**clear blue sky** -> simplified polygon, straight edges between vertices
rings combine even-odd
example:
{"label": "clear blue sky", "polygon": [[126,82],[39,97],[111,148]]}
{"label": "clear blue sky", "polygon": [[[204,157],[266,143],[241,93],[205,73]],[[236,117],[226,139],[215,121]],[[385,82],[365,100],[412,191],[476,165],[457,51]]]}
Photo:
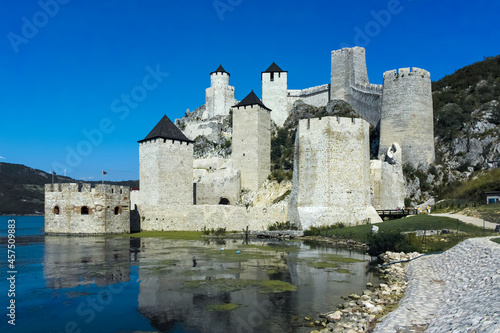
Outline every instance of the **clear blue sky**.
{"label": "clear blue sky", "polygon": [[[221,64],[230,74],[230,84],[235,87],[236,99],[241,100],[253,89],[261,97],[260,73],[274,61],[288,73],[288,88],[297,90],[330,82],[330,52],[342,46],[365,46],[370,82],[381,84],[383,71],[401,67],[419,67],[429,70],[433,81],[486,57],[500,54],[500,1],[432,1],[428,0],[350,1],[294,1],[228,0],[207,1],[125,0],[94,1],[72,0],[25,0],[0,2],[0,74],[0,161],[23,164],[49,172],[53,169],[60,175],[66,167],[68,176],[78,179],[101,179],[101,169],[107,171],[106,180],[138,179],[138,141],[144,138],[165,113],[172,120],[182,117],[187,109],[193,110],[205,103],[205,90],[210,84],[209,74]],[[134,96],[127,101],[125,95]]]}

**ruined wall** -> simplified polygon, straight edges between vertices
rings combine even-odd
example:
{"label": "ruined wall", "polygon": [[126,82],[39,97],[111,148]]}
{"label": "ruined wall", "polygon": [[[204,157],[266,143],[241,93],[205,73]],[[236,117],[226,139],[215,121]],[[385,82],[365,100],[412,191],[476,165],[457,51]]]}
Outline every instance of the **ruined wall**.
{"label": "ruined wall", "polygon": [[241,171],[241,187],[249,190],[253,192],[257,192],[259,188],[264,182],[270,173],[270,116],[269,111],[257,105],[252,105],[233,108],[233,130],[232,153],[233,167]]}
{"label": "ruined wall", "polygon": [[228,200],[230,205],[234,205],[240,201],[241,186],[240,171],[232,168],[232,161],[220,158],[215,158],[200,159],[194,161],[194,183],[196,183],[196,205],[218,205],[223,197]]}
{"label": "ruined wall", "polygon": [[410,68],[402,68],[398,71],[392,70],[384,73],[384,88],[380,126],[380,139],[379,158],[384,155],[389,147],[395,142],[401,146],[403,154],[403,164],[409,163],[415,167],[420,164],[427,165],[434,162],[435,158],[432,97],[430,73],[422,69],[413,67],[410,72]]}
{"label": "ruined wall", "polygon": [[339,223],[353,224],[367,222],[379,222],[380,218],[371,204],[370,190],[369,141],[369,126],[366,121],[359,119],[332,117],[300,119],[296,140],[294,174],[289,213],[289,220],[306,230],[312,226],[321,226]]}
{"label": "ruined wall", "polygon": [[46,184],[45,189],[45,234],[105,234],[130,233],[130,192],[128,187],[121,186],[101,185],[91,188],[90,184],[71,184]]}
{"label": "ruined wall", "polygon": [[324,85],[318,86],[300,90],[288,90],[288,112],[290,111],[296,101],[300,99],[305,103],[317,107],[326,106],[326,105],[330,99],[330,87],[329,83]]}
{"label": "ruined wall", "polygon": [[141,204],[145,206],[160,207],[169,204],[177,204],[192,205],[193,201],[193,144],[179,141],[163,139],[156,139],[140,143],[139,148],[140,176]]}
{"label": "ruined wall", "polygon": [[267,227],[277,222],[286,222],[287,211],[277,207],[251,207],[247,208],[240,206],[206,205],[187,206],[177,205],[168,205],[161,209],[153,210],[141,211],[141,215],[144,219],[141,224],[142,230],[153,231],[178,231],[182,230],[191,231],[197,231],[201,230],[205,227],[209,229],[225,228],[229,231],[239,231],[244,230],[248,226],[250,231],[256,231],[267,230]]}
{"label": "ruined wall", "polygon": [[234,92],[234,87],[229,86],[229,74],[227,73],[215,72],[211,74],[211,87],[206,89],[206,108],[208,119],[212,118],[216,116],[227,116],[232,107],[235,103]]}
{"label": "ruined wall", "polygon": [[[289,109],[287,95],[287,72],[280,72],[270,73],[262,72],[262,101],[264,105],[272,110],[271,115],[271,119],[275,122],[277,126],[282,126],[288,116]],[[271,74],[273,74],[273,80],[271,80]]]}
{"label": "ruined wall", "polygon": [[379,85],[367,83],[357,84],[351,85],[345,97],[345,99],[361,117],[373,126],[377,126],[380,120],[380,114],[382,99],[382,93],[383,89],[382,85]]}
{"label": "ruined wall", "polygon": [[375,209],[389,209],[404,208],[404,199],[406,195],[405,188],[405,184],[402,167],[402,153],[401,149],[397,143],[394,143],[388,150],[385,155],[383,160],[370,160],[370,178],[372,193],[371,202]]}

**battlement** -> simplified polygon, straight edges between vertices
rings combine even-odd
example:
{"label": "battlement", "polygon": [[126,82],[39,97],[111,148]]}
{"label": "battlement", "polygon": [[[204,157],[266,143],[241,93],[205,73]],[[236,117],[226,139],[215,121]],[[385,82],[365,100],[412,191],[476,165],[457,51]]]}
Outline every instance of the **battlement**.
{"label": "battlement", "polygon": [[121,194],[129,197],[130,189],[128,186],[122,186],[102,184],[98,184],[93,187],[89,184],[85,183],[84,184],[70,183],[57,183],[53,184],[45,184],[45,192],[63,192],[86,193],[94,193],[117,194]]}
{"label": "battlement", "polygon": [[287,90],[287,95],[290,97],[300,97],[302,98],[324,93],[329,91],[330,87],[330,84],[326,84],[318,86],[317,86],[304,89],[300,90],[301,89]]}
{"label": "battlement", "polygon": [[408,67],[406,68],[401,68],[397,70],[395,69],[387,71],[383,74],[384,79],[397,78],[411,77],[429,79],[430,81],[430,72],[421,68],[413,67],[411,69]]}
{"label": "battlement", "polygon": [[351,88],[365,93],[382,95],[383,90],[383,86],[382,85],[367,83],[356,83],[353,85],[351,85]]}
{"label": "battlement", "polygon": [[356,47],[348,48],[344,48],[336,50],[331,51],[332,56],[334,54],[336,55],[341,54],[345,54],[349,52],[364,52],[365,49],[363,47],[355,46]]}
{"label": "battlement", "polygon": [[185,144],[187,147],[192,142],[182,141],[173,139],[159,138],[155,138],[157,139],[152,139],[147,141],[141,142],[140,141],[139,146],[153,145],[156,144],[169,143],[173,145],[177,145],[181,146]]}
{"label": "battlement", "polygon": [[332,116],[323,117],[302,119],[298,122],[301,129],[305,129],[313,133],[326,127],[329,126],[336,130],[342,131],[347,130],[351,131],[357,128],[361,129],[366,121],[360,118],[355,118]]}

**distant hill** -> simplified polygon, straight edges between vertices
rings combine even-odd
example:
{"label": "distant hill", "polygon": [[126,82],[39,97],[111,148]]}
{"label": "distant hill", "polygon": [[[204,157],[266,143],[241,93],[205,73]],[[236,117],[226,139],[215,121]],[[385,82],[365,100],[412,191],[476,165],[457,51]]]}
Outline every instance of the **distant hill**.
{"label": "distant hill", "polygon": [[[52,182],[52,175],[41,170],[35,169],[19,164],[13,164],[0,162],[0,215],[27,215],[36,214],[43,215],[44,207],[44,185]],[[68,177],[56,175],[53,182],[62,183],[85,183],[96,184],[101,182],[85,182]],[[113,182],[104,182],[107,184],[121,185],[135,187],[139,187],[139,180],[135,181]]]}

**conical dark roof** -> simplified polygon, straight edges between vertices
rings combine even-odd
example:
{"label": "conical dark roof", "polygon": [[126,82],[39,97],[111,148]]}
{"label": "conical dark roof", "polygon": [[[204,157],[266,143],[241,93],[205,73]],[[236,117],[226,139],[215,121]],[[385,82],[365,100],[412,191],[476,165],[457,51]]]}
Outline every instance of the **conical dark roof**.
{"label": "conical dark roof", "polygon": [[225,73],[229,75],[230,77],[230,75],[222,66],[221,64],[217,69],[217,70],[211,73],[210,74],[210,75],[214,73]]}
{"label": "conical dark roof", "polygon": [[265,71],[261,73],[266,73],[283,72],[287,72],[283,70],[273,61],[273,62],[266,71]]}
{"label": "conical dark roof", "polygon": [[186,142],[194,142],[188,139],[182,132],[181,130],[177,128],[173,122],[165,115],[163,117],[157,124],[149,134],[143,140],[137,141],[140,143],[151,140],[159,138],[181,141]]}
{"label": "conical dark roof", "polygon": [[249,106],[254,105],[258,105],[269,111],[271,111],[271,109],[267,108],[263,103],[257,96],[254,92],[253,89],[241,102],[234,106],[234,107]]}

